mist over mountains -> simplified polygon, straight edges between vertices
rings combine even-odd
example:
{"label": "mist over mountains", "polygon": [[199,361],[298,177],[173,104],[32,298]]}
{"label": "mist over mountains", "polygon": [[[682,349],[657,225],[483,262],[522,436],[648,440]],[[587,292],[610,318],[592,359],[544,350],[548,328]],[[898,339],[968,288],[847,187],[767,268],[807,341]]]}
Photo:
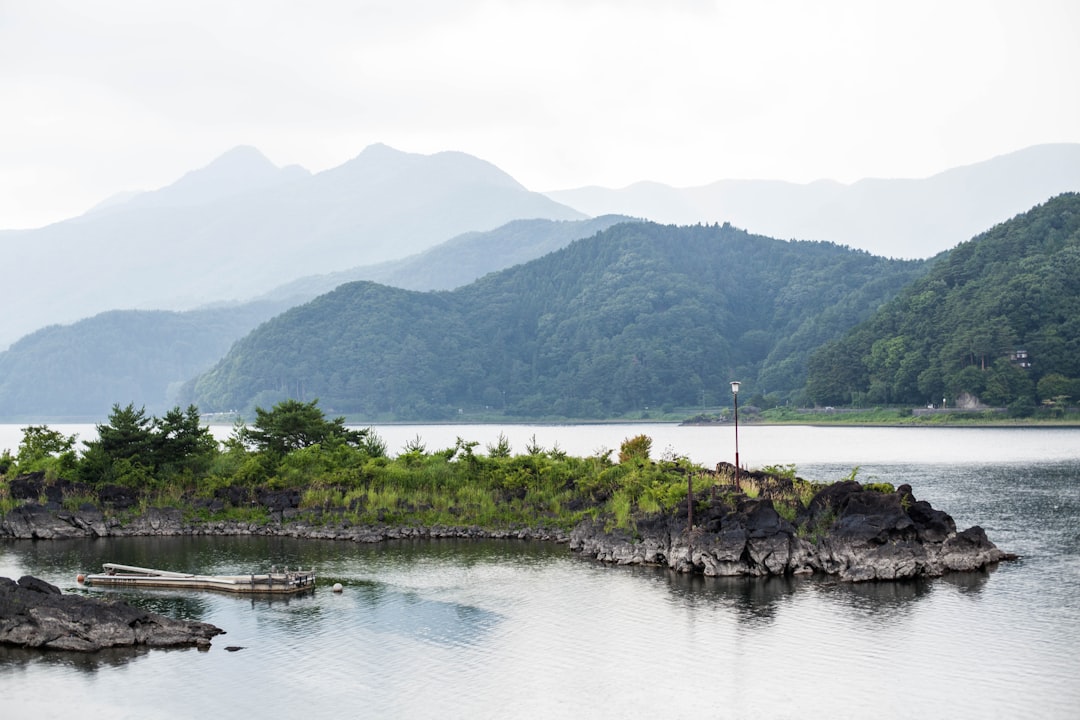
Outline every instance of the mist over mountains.
{"label": "mist over mountains", "polygon": [[517,220],[488,232],[466,233],[408,258],[326,274],[306,277],[280,287],[255,301],[184,311],[109,310],[68,325],[51,325],[26,335],[0,354],[0,419],[24,421],[43,418],[98,419],[105,417],[119,397],[146,407],[151,413],[162,413],[175,405],[181,384],[211,368],[235,342],[271,318],[347,282],[363,280],[420,291],[453,289],[493,272],[548,254],[579,238],[588,237],[630,218],[607,216],[579,221]]}
{"label": "mist over mountains", "polygon": [[[850,185],[826,182],[807,184],[729,180],[687,190],[644,182],[622,190],[591,188],[541,194],[529,191],[492,164],[458,152],[416,155],[375,144],[344,165],[315,175],[297,166],[277,167],[252,147],[238,147],[160,190],[111,197],[80,217],[35,230],[0,231],[0,251],[5,260],[5,311],[0,318],[0,349],[23,337],[0,357],[0,416],[104,414],[108,403],[122,401],[163,408],[180,385],[212,366],[230,345],[266,319],[346,283],[362,280],[408,290],[454,290],[490,273],[538,258],[622,222],[652,220],[693,224],[731,221],[760,236],[819,238],[889,258],[931,257],[1063,190],[1080,189],[1080,145],[1043,145],[920,180],[866,180]],[[80,392],[72,377],[96,384],[100,392]],[[623,214],[591,215],[621,207]]]}
{"label": "mist over mountains", "polygon": [[644,217],[657,222],[677,224],[727,222],[770,237],[829,241],[888,257],[929,258],[1060,193],[1080,190],[1080,144],[1047,144],[1032,147],[967,166],[951,169],[924,179],[864,179],[849,185],[825,180],[804,184],[765,180],[723,180],[703,186],[680,188],[645,181],[620,189],[588,187],[546,193],[549,197],[591,215],[618,213]]}
{"label": "mist over mountains", "polygon": [[449,420],[464,412],[496,411],[521,418],[607,418],[631,411],[694,406],[724,388],[732,376],[747,380],[747,389],[782,400],[797,394],[804,381],[806,357],[821,344],[844,333],[925,270],[929,262],[892,260],[825,242],[791,242],[754,235],[729,225],[668,226],[634,221],[622,223],[532,261],[497,272],[450,292],[415,292],[368,282],[351,282],[268,321],[236,343],[214,368],[181,390],[182,403],[192,402],[205,411],[253,411],[291,397],[305,402],[317,398],[328,411],[382,421]]}
{"label": "mist over mountains", "polygon": [[[0,320],[0,349],[28,333],[51,324],[68,323],[113,309],[183,310],[262,297],[294,281],[400,260],[463,234],[491,230],[518,219],[576,220],[612,214],[677,224],[727,222],[770,237],[827,240],[887,257],[926,259],[1058,193],[1080,190],[1080,144],[1041,145],[920,180],[864,180],[848,185],[825,181],[802,185],[770,181],[723,180],[702,187],[681,189],[644,182],[621,190],[585,188],[540,194],[529,190],[489,162],[456,151],[422,156],[375,144],[339,167],[313,174],[297,166],[278,168],[253,147],[238,147],[160,190],[110,198],[80,217],[33,230],[0,231],[0,246],[6,265],[19,271],[7,274],[5,312]],[[317,281],[320,292],[334,287]]]}
{"label": "mist over mountains", "polygon": [[518,218],[583,219],[585,215],[525,188],[493,165],[463,153],[411,154],[374,144],[346,164],[313,175],[297,167],[277,168],[253,148],[237,148],[165,188],[104,205],[74,219],[33,230],[10,231],[0,234],[6,265],[20,270],[8,276],[4,318],[0,326],[0,348],[29,332],[53,323],[66,323],[113,309],[190,309],[217,302],[247,300],[304,276],[332,272],[409,256],[464,232],[490,230]]}

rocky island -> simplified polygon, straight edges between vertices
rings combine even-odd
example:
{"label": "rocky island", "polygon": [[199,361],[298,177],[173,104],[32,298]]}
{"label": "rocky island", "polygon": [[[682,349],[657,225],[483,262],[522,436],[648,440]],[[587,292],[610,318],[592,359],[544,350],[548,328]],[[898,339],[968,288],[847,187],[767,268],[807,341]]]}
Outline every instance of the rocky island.
{"label": "rocky island", "polygon": [[530,442],[524,454],[513,454],[506,438],[488,446],[487,455],[473,452],[478,443],[457,438],[454,447],[429,451],[418,438],[393,459],[373,431],[346,429],[343,417],[327,421],[315,402],[282,401],[270,411],[258,410],[254,428],[240,427],[222,444],[200,426],[196,407],[150,419],[140,409],[117,407],[80,458],[74,450],[75,439],[44,427],[27,427],[17,456],[0,455],[0,538],[41,539],[198,535],[252,535],[367,542],[406,538],[519,538],[566,543],[574,551],[607,563],[661,565],[680,572],[719,576],[822,574],[848,581],[895,580],[982,569],[1014,556],[997,548],[977,526],[959,532],[951,516],[914,496],[911,486],[856,482],[857,469],[839,482],[819,483],[797,477],[794,465],[748,470],[723,462],[710,469],[672,452],[655,461],[647,434],[624,439],[615,462],[610,449],[582,458]]}
{"label": "rocky island", "polygon": [[157,648],[192,646],[208,648],[213,637],[225,632],[221,629],[207,623],[177,620],[155,613],[139,609],[120,601],[106,601],[78,594],[64,594],[56,586],[34,577],[25,576],[16,581],[0,576],[0,644],[29,648],[90,652],[108,648]]}
{"label": "rocky island", "polygon": [[[640,512],[623,523],[603,512],[579,521],[568,530],[553,526],[492,528],[474,524],[352,523],[333,508],[304,508],[302,492],[269,490],[254,493],[252,502],[263,512],[260,521],[197,519],[177,508],[147,508],[139,512],[118,513],[90,505],[71,511],[56,502],[25,501],[0,520],[0,538],[43,539],[182,535],[261,535],[371,543],[404,538],[523,538],[565,543],[574,551],[606,563],[662,565],[679,572],[719,576],[750,576],[822,574],[853,582],[942,576],[946,572],[979,570],[1016,557],[998,548],[978,525],[958,532],[953,517],[914,497],[910,485],[862,484],[854,480],[819,485],[776,473],[742,471],[737,484],[723,484],[735,476],[733,467],[720,463],[707,490],[693,500],[692,514],[685,498],[668,511]],[[30,487],[27,496],[45,495],[45,489]],[[34,484],[28,477],[19,482]]]}
{"label": "rocky island", "polygon": [[758,490],[754,499],[742,494],[702,500],[692,526],[684,504],[681,513],[654,516],[637,522],[636,533],[608,529],[601,523],[582,522],[571,534],[570,548],[604,562],[620,564],[660,564],[679,572],[697,572],[709,576],[759,576],[820,573],[848,581],[895,580],[920,577],[937,577],[949,572],[980,570],[1017,556],[998,549],[979,525],[958,532],[953,517],[915,498],[909,485],[881,488],[851,480],[824,486],[788,520],[776,508],[795,491],[793,480],[757,472],[742,473]]}

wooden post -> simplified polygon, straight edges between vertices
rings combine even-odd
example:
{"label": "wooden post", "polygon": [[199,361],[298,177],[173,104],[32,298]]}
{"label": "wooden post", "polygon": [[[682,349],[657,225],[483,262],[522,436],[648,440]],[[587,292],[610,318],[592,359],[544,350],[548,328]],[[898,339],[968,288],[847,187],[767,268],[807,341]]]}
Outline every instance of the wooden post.
{"label": "wooden post", "polygon": [[692,479],[693,475],[692,471],[687,473],[688,483],[688,533],[693,527],[693,492]]}

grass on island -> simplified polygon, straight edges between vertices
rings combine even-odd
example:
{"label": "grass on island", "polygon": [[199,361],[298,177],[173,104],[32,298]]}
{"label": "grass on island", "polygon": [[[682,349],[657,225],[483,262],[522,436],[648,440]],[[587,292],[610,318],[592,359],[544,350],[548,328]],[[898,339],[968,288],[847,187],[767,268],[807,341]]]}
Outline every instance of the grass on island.
{"label": "grass on island", "polygon": [[[623,441],[616,461],[608,449],[587,457],[572,457],[557,448],[546,449],[531,441],[522,453],[514,454],[503,436],[484,453],[477,451],[477,443],[458,439],[454,447],[428,451],[419,437],[395,458],[343,443],[315,444],[280,455],[250,451],[235,445],[217,453],[203,473],[182,472],[155,478],[137,468],[99,484],[73,481],[52,469],[26,475],[10,464],[0,479],[0,516],[26,504],[56,502],[68,513],[94,508],[125,524],[155,508],[177,508],[188,522],[225,521],[262,524],[284,520],[324,526],[360,526],[475,527],[494,532],[544,528],[568,530],[586,518],[633,532],[639,519],[686,511],[686,500],[692,484],[696,512],[704,512],[712,501],[733,504],[741,498],[768,498],[781,516],[793,522],[804,516],[811,497],[824,485],[796,478],[794,466],[769,467],[756,473],[744,473],[737,485],[731,471],[707,469],[669,451],[660,460],[650,458],[652,440],[644,434]],[[27,498],[28,481],[39,483]]]}

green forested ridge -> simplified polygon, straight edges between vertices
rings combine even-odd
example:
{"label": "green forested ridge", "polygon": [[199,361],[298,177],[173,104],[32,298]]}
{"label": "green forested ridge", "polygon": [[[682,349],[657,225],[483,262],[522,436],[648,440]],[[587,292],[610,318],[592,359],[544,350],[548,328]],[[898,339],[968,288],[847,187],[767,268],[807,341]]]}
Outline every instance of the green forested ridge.
{"label": "green forested ridge", "polygon": [[170,406],[179,386],[214,365],[233,343],[265,319],[350,281],[362,279],[414,290],[452,289],[491,272],[533,259],[630,218],[608,216],[579,221],[515,220],[494,230],[460,235],[417,255],[391,262],[354,268],[329,275],[310,276],[285,285],[252,302],[181,312],[147,311],[109,311],[68,325],[47,327],[25,337],[0,354],[0,419],[19,420],[43,418],[100,419],[119,398],[158,412]]}
{"label": "green forested ridge", "polygon": [[348,284],[269,321],[241,341],[212,370],[192,383],[183,397],[205,411],[246,410],[291,398],[303,401],[318,398],[330,411],[375,419],[437,419],[454,417],[459,409],[492,408],[513,415],[535,417],[602,418],[648,408],[697,405],[727,397],[727,381],[738,377],[748,395],[776,400],[798,399],[805,380],[805,360],[820,344],[840,336],[926,269],[928,262],[889,260],[825,242],[782,241],[753,235],[728,225],[680,227],[638,223],[619,225],[532,262],[493,274],[452,292],[413,292],[362,282]]}
{"label": "green forested ridge", "polygon": [[[1080,194],[1070,193],[1054,198],[956,247],[925,275],[847,335],[825,345],[811,357],[807,386],[808,398],[821,404],[941,403],[952,403],[964,392],[991,406],[1010,406],[1021,415],[1040,404],[1051,407],[1080,397]],[[1020,350],[1028,353],[1026,358],[1014,357]]]}
{"label": "green forested ridge", "polygon": [[102,313],[68,326],[52,325],[22,338],[8,350],[0,353],[0,416],[7,418],[102,418],[114,403],[137,401],[157,412],[170,406],[169,387],[172,382],[176,393],[181,383],[211,367],[225,353],[234,340],[288,306],[281,303],[261,302],[184,312],[127,310]]}
{"label": "green forested ridge", "polygon": [[563,247],[577,239],[590,236],[620,222],[628,222],[634,219],[624,216],[609,215],[583,220],[552,220],[541,218],[516,220],[489,231],[464,233],[417,254],[405,258],[343,270],[331,274],[305,277],[279,287],[264,295],[265,299],[295,300],[298,296],[305,301],[327,292],[346,282],[364,280],[411,290],[450,290],[469,283],[486,274],[526,262]]}

